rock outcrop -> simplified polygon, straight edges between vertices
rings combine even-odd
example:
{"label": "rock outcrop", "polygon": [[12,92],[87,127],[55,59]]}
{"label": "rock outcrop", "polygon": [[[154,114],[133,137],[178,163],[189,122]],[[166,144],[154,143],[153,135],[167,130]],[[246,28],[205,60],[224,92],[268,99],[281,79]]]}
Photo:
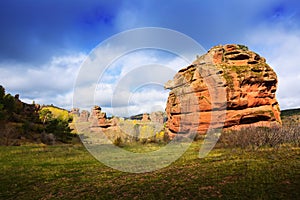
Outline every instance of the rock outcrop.
{"label": "rock outcrop", "polygon": [[89,125],[92,127],[98,127],[96,126],[103,127],[107,127],[112,125],[108,122],[106,115],[106,113],[105,112],[101,112],[101,108],[98,106],[94,106],[94,108],[92,110],[88,120],[91,124]]}
{"label": "rock outcrop", "polygon": [[81,111],[81,112],[78,119],[79,122],[88,122],[88,121],[90,114],[87,110],[85,110]]}
{"label": "rock outcrop", "polygon": [[157,112],[153,112],[150,114],[150,118],[151,122],[153,122],[163,124],[164,122],[164,112],[160,111],[155,111]]}
{"label": "rock outcrop", "polygon": [[80,108],[72,108],[70,112],[69,113],[74,116],[80,116],[79,109]]}
{"label": "rock outcrop", "polygon": [[149,116],[149,114],[145,113],[144,113],[142,118],[141,121],[144,122],[149,122],[150,121]]}
{"label": "rock outcrop", "polygon": [[167,102],[166,111],[168,119],[167,123],[167,127],[170,133],[186,133],[191,131],[195,131],[200,134],[205,134],[210,126],[214,128],[237,129],[250,126],[266,126],[268,127],[281,124],[279,105],[275,97],[278,82],[276,74],[272,68],[267,64],[265,59],[254,52],[248,50],[247,46],[239,45],[220,45],[209,50],[207,54],[197,58],[191,65],[181,70],[177,73],[172,81],[168,81],[165,86],[166,89],[171,89]]}

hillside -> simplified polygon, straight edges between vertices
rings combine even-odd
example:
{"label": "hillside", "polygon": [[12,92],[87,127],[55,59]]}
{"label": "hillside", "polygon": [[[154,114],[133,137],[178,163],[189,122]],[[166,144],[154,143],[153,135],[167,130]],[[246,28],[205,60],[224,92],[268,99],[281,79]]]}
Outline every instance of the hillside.
{"label": "hillside", "polygon": [[300,108],[296,108],[298,109],[292,109],[282,110],[281,113],[281,117],[292,116],[296,115],[300,115]]}
{"label": "hillside", "polygon": [[48,109],[53,115],[55,118],[59,118],[63,120],[69,121],[72,120],[72,116],[69,113],[69,111],[62,108],[57,107],[52,105],[48,106],[42,106],[40,110],[44,110]]}
{"label": "hillside", "polygon": [[289,124],[300,123],[300,110],[299,108],[297,109],[292,109],[282,110],[281,112],[281,116],[283,124]]}
{"label": "hillside", "polygon": [[[19,145],[31,143],[40,143],[51,144],[64,142],[65,143],[69,143],[75,135],[70,133],[76,133],[73,117],[75,120],[77,116],[72,114],[67,110],[51,105],[45,105],[41,106],[37,104],[28,104],[21,101],[17,93],[14,97],[10,94],[6,94],[4,87],[0,86],[0,145]],[[281,111],[281,117],[284,126],[297,125],[300,121],[300,108],[298,109],[290,109]],[[140,114],[132,117],[132,119],[142,119],[144,115]]]}
{"label": "hillside", "polygon": [[35,103],[29,104],[22,102],[19,98],[19,93],[14,96],[10,94],[6,94],[4,86],[0,86],[0,145],[4,145],[9,146],[13,145],[17,146],[25,144],[40,143],[48,144],[61,143],[68,143],[72,139],[71,130],[69,126],[69,122],[72,121],[72,116],[67,112],[69,111],[53,106],[41,106]]}

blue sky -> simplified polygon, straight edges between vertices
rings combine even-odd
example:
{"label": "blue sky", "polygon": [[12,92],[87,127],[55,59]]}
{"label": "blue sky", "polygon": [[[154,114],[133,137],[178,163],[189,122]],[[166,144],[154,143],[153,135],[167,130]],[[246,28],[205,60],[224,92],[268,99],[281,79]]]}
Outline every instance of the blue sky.
{"label": "blue sky", "polygon": [[[150,27],[160,27],[172,29],[179,31],[193,38],[207,50],[215,45],[233,43],[245,44],[251,49],[262,55],[275,70],[279,77],[279,85],[277,96],[282,109],[300,107],[300,8],[300,3],[295,0],[255,0],[251,1],[229,0],[218,0],[202,1],[198,0],[176,1],[153,1],[133,0],[129,1],[69,0],[62,1],[56,0],[17,0],[13,1],[3,0],[0,3],[0,82],[11,94],[20,93],[23,100],[29,102],[33,100],[41,104],[53,104],[67,108],[72,107],[73,86],[81,64],[88,55],[91,50],[104,40],[113,35],[132,28]],[[102,91],[102,97],[111,95],[112,85],[105,85],[107,91]],[[136,60],[147,62],[145,55],[137,55]],[[148,94],[142,95],[141,104],[146,95],[150,95],[148,99],[159,94],[149,92]],[[136,108],[134,112],[145,111]],[[165,97],[161,95],[161,103]],[[165,62],[173,63],[172,59]],[[116,69],[121,73],[121,69]],[[145,100],[145,104],[150,102]]]}

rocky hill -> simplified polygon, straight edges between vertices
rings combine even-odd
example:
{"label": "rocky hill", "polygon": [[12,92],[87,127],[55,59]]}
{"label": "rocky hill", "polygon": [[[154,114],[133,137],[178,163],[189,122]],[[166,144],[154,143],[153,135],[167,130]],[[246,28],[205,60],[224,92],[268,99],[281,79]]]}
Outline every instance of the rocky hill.
{"label": "rocky hill", "polygon": [[14,97],[10,94],[6,94],[4,86],[0,86],[0,145],[19,145],[31,143],[42,143],[46,144],[63,143],[68,143],[73,139],[73,135],[71,135],[71,130],[69,126],[69,122],[71,122],[72,118],[68,111],[54,106],[41,106],[33,102],[32,104],[28,104],[21,101],[17,93]]}
{"label": "rocky hill", "polygon": [[[222,45],[211,48],[206,54],[198,58],[189,66],[181,70],[175,75],[174,79],[166,83],[165,88],[171,90],[167,101],[166,110],[168,118],[167,127],[170,134],[175,133],[186,133],[190,131],[195,131],[200,134],[205,134],[213,119],[214,119],[212,126],[215,128],[236,129],[252,126],[275,126],[281,124],[280,112],[279,105],[275,97],[278,82],[276,74],[272,68],[267,64],[265,59],[256,53],[249,50],[245,45]],[[218,116],[219,113],[226,116]],[[216,116],[221,119],[215,120]],[[221,122],[225,120],[224,124]]]}

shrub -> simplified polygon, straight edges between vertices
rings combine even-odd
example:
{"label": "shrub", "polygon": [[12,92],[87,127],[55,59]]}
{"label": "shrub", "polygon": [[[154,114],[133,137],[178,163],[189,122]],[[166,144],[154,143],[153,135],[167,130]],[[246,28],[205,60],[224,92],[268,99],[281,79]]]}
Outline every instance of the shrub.
{"label": "shrub", "polygon": [[239,46],[238,44],[239,48],[245,51],[248,51],[249,50],[247,46],[239,44]]}
{"label": "shrub", "polygon": [[135,124],[134,126],[133,133],[134,131],[133,136],[137,142],[139,140],[140,130],[140,125],[139,124]]}
{"label": "shrub", "polygon": [[50,133],[51,134],[46,134],[44,131],[41,135],[41,141],[45,144],[50,145],[54,145],[55,143],[55,137],[54,135]]}
{"label": "shrub", "polygon": [[263,147],[273,147],[278,148],[280,145],[287,144],[298,147],[300,143],[300,136],[299,125],[292,125],[286,126],[273,128],[259,127],[252,127],[244,129],[237,131],[224,131],[220,137],[217,145],[218,147],[241,148],[250,148],[255,149]]}
{"label": "shrub", "polygon": [[169,134],[165,132],[164,131],[163,140],[166,144],[167,143],[171,140]]}
{"label": "shrub", "polygon": [[69,126],[68,122],[60,119],[51,119],[53,120],[49,121],[45,129],[47,133],[52,133],[56,138],[58,140],[64,143],[67,143],[71,141],[72,137],[71,131],[72,131]]}
{"label": "shrub", "polygon": [[123,142],[121,137],[117,137],[113,142],[113,144],[119,147],[122,147],[123,146]]}
{"label": "shrub", "polygon": [[11,146],[18,146],[20,145],[18,140],[19,134],[19,133],[15,126],[7,124],[4,125],[0,124],[0,145]]}

